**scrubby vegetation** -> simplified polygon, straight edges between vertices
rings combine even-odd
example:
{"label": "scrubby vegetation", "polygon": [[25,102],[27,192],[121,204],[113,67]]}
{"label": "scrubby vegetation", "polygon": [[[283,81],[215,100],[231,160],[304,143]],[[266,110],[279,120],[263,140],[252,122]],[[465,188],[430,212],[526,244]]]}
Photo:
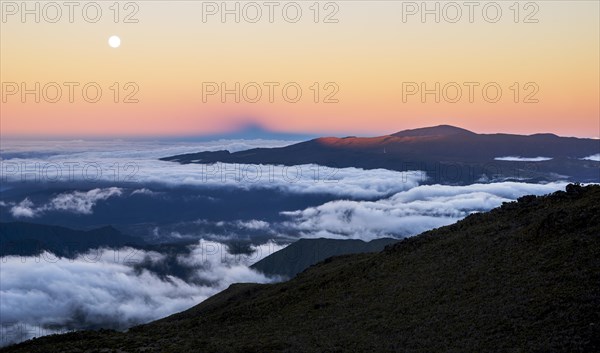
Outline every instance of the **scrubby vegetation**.
{"label": "scrubby vegetation", "polygon": [[91,331],[44,337],[7,348],[3,352],[366,352],[599,352],[600,347],[600,187],[571,185],[565,191],[542,197],[527,196],[486,213],[472,215],[457,224],[424,233],[389,246],[381,253],[350,255],[331,258],[311,267],[288,282],[270,285],[238,284],[189,310],[149,324],[136,327],[125,333],[110,331]]}

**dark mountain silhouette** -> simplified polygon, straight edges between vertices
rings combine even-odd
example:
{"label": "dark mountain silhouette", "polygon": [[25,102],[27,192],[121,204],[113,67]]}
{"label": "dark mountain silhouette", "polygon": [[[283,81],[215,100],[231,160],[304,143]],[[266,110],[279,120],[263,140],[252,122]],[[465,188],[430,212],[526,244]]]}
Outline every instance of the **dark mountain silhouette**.
{"label": "dark mountain silhouette", "polygon": [[129,245],[139,245],[143,243],[142,239],[133,237],[123,234],[111,226],[107,226],[85,231],[56,226],[22,222],[0,223],[0,256],[13,255],[28,256],[39,255],[44,251],[48,251],[58,256],[71,258],[92,249],[101,247],[114,248]]}
{"label": "dark mountain silhouette", "polygon": [[[403,131],[394,134],[371,138],[359,137],[324,137],[280,148],[258,148],[232,153],[226,151],[204,152],[167,157],[162,160],[184,163],[199,163],[208,164],[220,162],[227,163],[296,165],[313,163],[330,167],[358,167],[368,169],[382,168],[400,171],[423,170],[429,177],[425,183],[470,184],[478,181],[503,180],[554,181],[560,179],[582,182],[600,182],[600,162],[581,159],[600,153],[600,140],[562,137],[551,134],[518,135],[506,134],[479,134],[463,129],[446,125]],[[551,160],[532,162],[495,160],[495,158],[509,156],[530,158],[547,157]]]}
{"label": "dark mountain silhouette", "polygon": [[39,338],[6,348],[1,352],[360,352],[600,352],[600,186],[583,187],[570,184],[566,190],[543,197],[527,196],[486,213],[474,214],[453,225],[426,232],[388,246],[383,252],[333,257],[311,267],[288,282],[276,284],[237,284],[186,311],[152,323],[135,327],[124,333],[112,331],[87,331]]}
{"label": "dark mountain silhouette", "polygon": [[272,277],[275,275],[290,278],[301,272],[312,265],[324,260],[330,257],[348,254],[375,252],[383,251],[384,246],[400,241],[392,238],[378,239],[367,242],[356,239],[332,239],[321,238],[317,239],[301,239],[270,255],[250,267]]}
{"label": "dark mountain silhouette", "polygon": [[211,141],[223,139],[259,139],[274,140],[295,141],[299,141],[316,137],[316,134],[300,133],[290,133],[274,131],[256,123],[248,123],[228,132],[180,137],[174,138],[174,140],[195,141]]}
{"label": "dark mountain silhouette", "polygon": [[465,129],[448,125],[440,125],[438,126],[413,129],[405,130],[392,134],[391,136],[400,137],[414,137],[437,136],[467,135],[475,135],[475,133]]}

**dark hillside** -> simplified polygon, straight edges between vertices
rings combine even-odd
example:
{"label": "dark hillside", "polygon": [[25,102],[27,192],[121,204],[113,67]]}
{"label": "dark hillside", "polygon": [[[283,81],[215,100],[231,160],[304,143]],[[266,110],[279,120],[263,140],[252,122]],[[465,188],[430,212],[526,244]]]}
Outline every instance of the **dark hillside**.
{"label": "dark hillside", "polygon": [[330,257],[349,254],[374,252],[378,252],[383,250],[385,246],[397,242],[397,239],[390,238],[376,239],[369,242],[365,242],[357,239],[334,239],[319,238],[315,239],[301,239],[274,253],[259,261],[250,267],[270,276],[276,275],[285,277],[289,279],[312,265],[324,260]]}

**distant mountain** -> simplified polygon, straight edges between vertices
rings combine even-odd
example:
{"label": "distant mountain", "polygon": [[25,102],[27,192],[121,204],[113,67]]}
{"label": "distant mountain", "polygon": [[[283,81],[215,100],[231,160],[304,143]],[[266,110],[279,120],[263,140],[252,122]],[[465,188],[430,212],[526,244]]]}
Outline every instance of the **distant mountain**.
{"label": "distant mountain", "polygon": [[183,137],[178,137],[177,140],[196,141],[232,140],[236,140],[240,139],[247,140],[257,140],[255,139],[270,140],[299,141],[309,139],[316,137],[314,134],[290,133],[275,131],[265,128],[259,124],[251,123],[242,126],[237,129],[228,132],[212,134],[199,135]]}
{"label": "distant mountain", "polygon": [[404,130],[393,134],[390,136],[401,137],[427,137],[461,135],[476,135],[476,134],[468,130],[461,128],[448,125],[441,125],[433,127],[427,127],[414,129]]}
{"label": "distant mountain", "polygon": [[361,137],[323,137],[279,148],[258,148],[232,153],[227,151],[203,152],[167,157],[162,160],[184,163],[196,163],[207,164],[219,162],[227,163],[296,165],[313,163],[331,167],[356,167],[368,169],[382,168],[400,171],[423,170],[430,177],[425,183],[468,184],[481,181],[504,180],[552,181],[561,179],[582,182],[600,182],[600,162],[582,159],[600,153],[600,140],[562,137],[551,134],[518,135],[506,134],[479,134],[453,126],[442,125],[433,127],[402,131],[389,135],[369,138]]}
{"label": "distant mountain", "polygon": [[139,245],[144,242],[140,239],[123,234],[111,226],[107,226],[87,231],[67,228],[58,226],[19,222],[11,222],[7,223],[0,223],[0,256],[12,255],[31,256],[40,254],[44,251],[48,251],[58,256],[72,258],[91,249],[102,247],[112,248],[130,245]]}
{"label": "distant mountain", "polygon": [[527,196],[486,213],[474,214],[455,224],[408,238],[387,247],[383,252],[333,257],[312,267],[287,282],[275,284],[237,284],[186,311],[152,323],[135,327],[124,333],[112,331],[87,331],[39,338],[0,350],[4,352],[244,352],[549,352],[600,352],[600,186],[568,185],[567,190],[543,197]]}
{"label": "distant mountain", "polygon": [[290,278],[303,271],[309,267],[332,256],[361,253],[376,252],[382,251],[384,247],[400,240],[389,238],[373,240],[369,242],[355,239],[330,239],[321,238],[317,239],[301,239],[272,254],[251,266],[252,268],[270,276],[276,275]]}

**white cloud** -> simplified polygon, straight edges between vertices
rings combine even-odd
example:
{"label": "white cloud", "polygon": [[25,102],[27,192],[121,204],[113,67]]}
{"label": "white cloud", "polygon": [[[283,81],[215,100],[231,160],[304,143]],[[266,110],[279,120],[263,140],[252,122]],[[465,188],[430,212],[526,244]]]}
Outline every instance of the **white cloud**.
{"label": "white cloud", "polygon": [[191,255],[187,256],[179,256],[178,261],[183,264],[194,267],[203,266],[212,269],[209,271],[200,271],[196,273],[197,279],[210,282],[219,281],[223,281],[231,283],[247,282],[247,275],[255,275],[255,271],[248,267],[273,253],[282,249],[287,246],[270,241],[264,244],[251,246],[251,254],[231,254],[227,246],[218,242],[201,240],[198,245],[192,247]]}
{"label": "white cloud", "polygon": [[[230,164],[219,163],[211,165],[189,164],[181,164],[156,160],[139,159],[134,161],[130,160],[108,159],[93,163],[100,168],[108,168],[117,164],[123,170],[127,165],[132,168],[116,177],[113,173],[100,173],[92,180],[98,182],[134,182],[143,185],[154,183],[170,186],[227,187],[246,189],[277,189],[285,192],[319,194],[366,198],[379,197],[414,187],[426,179],[425,173],[417,171],[402,172],[383,169],[366,170],[359,168],[332,168],[310,164],[294,166],[270,165]],[[71,166],[79,160],[69,159],[59,162],[52,162],[53,168]],[[14,163],[18,166],[22,163],[47,165],[47,162],[36,160],[13,160],[5,163]],[[90,181],[89,176],[79,173],[75,167],[76,172],[71,175],[75,181]],[[19,181],[20,173],[4,174],[9,181]],[[148,194],[149,189],[139,188],[136,194],[143,193]],[[80,169],[85,165],[80,163]],[[66,175],[64,170],[62,176]]]}
{"label": "white cloud", "polygon": [[233,227],[241,229],[259,230],[264,229],[268,229],[270,225],[269,223],[261,220],[252,219],[250,220],[223,221],[212,221],[204,219],[199,219],[192,222],[199,225],[213,225],[219,227]]}
{"label": "white cloud", "polygon": [[233,151],[260,146],[273,147],[287,144],[291,142],[247,141],[220,141],[208,143],[182,145],[175,143],[165,143],[147,144],[140,141],[134,145],[116,142],[114,146],[107,142],[100,141],[95,144],[91,142],[61,142],[57,147],[53,144],[46,148],[50,151],[56,150],[53,155],[42,149],[43,144],[33,145],[15,146],[7,145],[3,154],[13,158],[4,159],[0,168],[0,177],[10,182],[20,182],[23,177],[22,170],[26,170],[28,182],[44,181],[82,182],[91,181],[112,183],[125,182],[138,183],[142,185],[131,194],[149,194],[148,184],[155,183],[170,186],[229,187],[244,189],[277,189],[287,192],[316,194],[321,193],[345,197],[373,198],[387,195],[414,187],[427,178],[424,173],[413,171],[400,172],[382,169],[365,170],[358,168],[330,168],[311,164],[295,166],[232,164],[219,163],[211,165],[189,164],[184,165],[173,162],[161,161],[157,158],[183,153],[225,149]]}
{"label": "white cloud", "polygon": [[505,157],[498,157],[494,158],[495,160],[500,161],[508,161],[527,162],[533,162],[548,161],[554,159],[550,157],[525,157],[511,156],[507,156]]}
{"label": "white cloud", "polygon": [[36,217],[48,211],[58,211],[69,212],[77,214],[93,214],[93,208],[98,201],[104,201],[111,197],[122,195],[122,189],[115,187],[111,187],[102,189],[98,188],[83,192],[81,191],[75,191],[68,193],[63,193],[54,197],[42,206],[36,207],[33,202],[26,198],[18,204],[12,207],[10,211],[13,217],[18,218],[31,218]]}
{"label": "white cloud", "polygon": [[86,192],[77,191],[61,194],[50,200],[49,205],[45,206],[47,210],[56,210],[82,214],[92,214],[92,209],[98,201],[103,201],[114,196],[122,196],[122,189],[114,187],[102,189],[98,188],[90,190]]}
{"label": "white cloud", "polygon": [[[41,328],[46,335],[53,332],[47,328],[54,324],[58,330],[91,327],[103,327],[124,328],[137,324],[151,321],[187,309],[235,283],[243,282],[266,283],[274,280],[252,270],[247,266],[284,247],[271,242],[253,247],[254,253],[248,256],[231,255],[224,244],[202,241],[194,246],[189,256],[180,256],[178,260],[193,270],[194,276],[208,284],[187,283],[178,277],[169,276],[162,278],[147,270],[136,271],[133,265],[145,259],[158,264],[166,257],[158,253],[126,248],[118,250],[93,250],[72,260],[58,258],[47,252],[37,257],[26,257],[10,256],[1,258],[0,273],[2,280],[0,309],[3,315],[3,323],[11,323],[25,327]],[[31,335],[14,339],[21,340],[40,334],[34,331]]]}
{"label": "white cloud", "polygon": [[389,198],[376,201],[352,201],[342,200],[329,202],[319,206],[297,211],[282,212],[292,219],[284,224],[290,229],[295,229],[304,237],[352,238],[367,240],[383,237],[404,237],[418,234],[424,231],[453,223],[475,212],[486,211],[499,206],[504,202],[511,201],[528,194],[542,195],[563,189],[567,183],[535,184],[508,182],[488,184],[475,184],[467,186],[425,185],[398,193]]}
{"label": "white cloud", "polygon": [[161,194],[160,192],[156,192],[151,190],[147,188],[142,188],[140,189],[132,190],[131,195],[138,195],[155,196]]}
{"label": "white cloud", "polygon": [[596,161],[600,162],[600,154],[594,154],[596,155],[592,155],[587,157],[581,158],[583,160]]}
{"label": "white cloud", "polygon": [[251,265],[280,250],[284,248],[290,244],[279,244],[272,241],[268,241],[267,243],[259,245],[251,245],[252,254],[248,255],[245,260],[247,265]]}
{"label": "white cloud", "polygon": [[258,220],[252,219],[254,220],[244,221],[237,221],[236,225],[240,228],[244,228],[254,230],[264,230],[269,228],[269,223],[264,221]]}
{"label": "white cloud", "polygon": [[130,159],[147,158],[155,159],[175,155],[205,151],[227,150],[231,153],[258,147],[281,147],[297,143],[297,141],[271,140],[245,140],[241,139],[235,140],[223,140],[196,142],[163,141],[159,140],[151,141],[128,141],[119,139],[107,140],[73,140],[69,141],[63,140],[47,141],[35,140],[15,139],[3,141],[2,158],[9,159],[18,156],[48,156],[48,159],[59,160],[66,156],[76,156],[81,160],[94,160],[98,158],[114,157]]}
{"label": "white cloud", "polygon": [[34,207],[33,202],[26,198],[18,204],[13,206],[10,210],[11,215],[16,218],[32,218],[37,215],[37,211]]}
{"label": "white cloud", "polygon": [[412,188],[425,179],[421,172],[400,172],[382,169],[365,170],[358,168],[344,168],[336,169],[315,165],[301,165],[290,167],[269,165],[219,164],[209,165],[187,164],[187,165],[151,160],[153,161],[138,161],[139,169],[137,181],[141,183],[158,183],[173,186],[180,186],[231,187],[243,189],[277,189],[285,192],[333,195],[366,198],[377,197]]}

